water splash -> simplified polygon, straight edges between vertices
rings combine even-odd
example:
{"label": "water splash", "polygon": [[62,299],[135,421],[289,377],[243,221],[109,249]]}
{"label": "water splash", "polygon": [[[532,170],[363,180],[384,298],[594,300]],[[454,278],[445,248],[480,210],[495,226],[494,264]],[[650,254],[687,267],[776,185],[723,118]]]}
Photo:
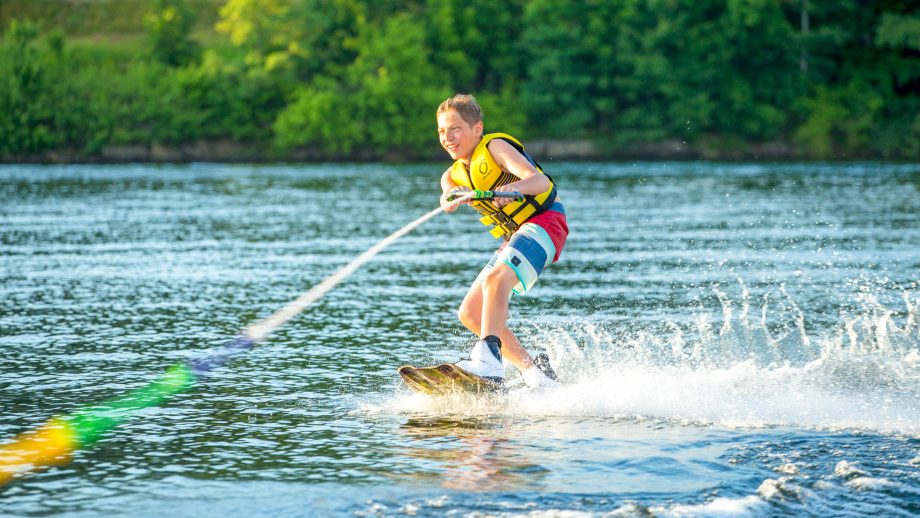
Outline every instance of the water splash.
{"label": "water splash", "polygon": [[[742,427],[788,426],[827,430],[855,430],[920,437],[920,342],[917,331],[918,295],[914,290],[901,293],[905,308],[887,308],[871,291],[864,291],[854,314],[843,313],[839,324],[823,331],[811,330],[805,313],[783,284],[753,296],[743,282],[739,282],[741,313],[733,311],[735,304],[727,288],[712,287],[718,307],[696,306],[694,318],[683,322],[667,321],[656,327],[631,330],[584,320],[543,325],[536,323],[527,340],[544,344],[565,385],[543,393],[520,392],[494,400],[461,397],[436,400],[402,393],[392,403],[398,411],[464,415],[597,416],[634,419],[653,419],[707,426]],[[761,300],[759,322],[749,321],[751,300]]]}

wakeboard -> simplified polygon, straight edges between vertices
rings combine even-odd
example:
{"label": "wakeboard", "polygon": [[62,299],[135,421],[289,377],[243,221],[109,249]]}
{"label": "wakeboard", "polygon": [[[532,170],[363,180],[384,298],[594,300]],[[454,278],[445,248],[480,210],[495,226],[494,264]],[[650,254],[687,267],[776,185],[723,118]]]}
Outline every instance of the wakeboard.
{"label": "wakeboard", "polygon": [[434,366],[418,367],[407,365],[400,367],[397,371],[406,384],[415,391],[430,395],[445,395],[461,393],[484,394],[500,392],[503,388],[502,383],[492,381],[471,373],[453,364],[446,363]]}

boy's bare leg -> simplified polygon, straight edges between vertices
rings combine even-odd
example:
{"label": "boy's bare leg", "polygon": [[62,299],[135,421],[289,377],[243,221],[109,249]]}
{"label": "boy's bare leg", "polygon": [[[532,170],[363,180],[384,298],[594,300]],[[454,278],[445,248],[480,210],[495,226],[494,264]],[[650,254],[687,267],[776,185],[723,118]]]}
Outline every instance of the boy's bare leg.
{"label": "boy's bare leg", "polygon": [[522,346],[519,341],[507,326],[509,296],[511,289],[519,281],[511,268],[503,264],[498,264],[485,277],[482,282],[473,283],[460,307],[459,317],[464,326],[481,338],[490,335],[498,336],[502,343],[502,355],[522,371],[532,366],[532,358]]}

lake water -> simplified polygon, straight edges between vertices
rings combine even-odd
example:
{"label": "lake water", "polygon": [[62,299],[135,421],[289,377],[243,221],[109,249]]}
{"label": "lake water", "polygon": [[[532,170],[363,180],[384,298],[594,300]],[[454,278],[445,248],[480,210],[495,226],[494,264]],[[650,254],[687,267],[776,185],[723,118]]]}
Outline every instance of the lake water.
{"label": "lake water", "polygon": [[[62,466],[27,475],[0,489],[0,514],[31,516],[566,516],[915,516],[920,514],[920,164],[548,163],[568,212],[571,235],[560,262],[548,269],[533,292],[512,302],[511,326],[532,351],[547,350],[564,383],[559,389],[493,399],[429,398],[408,392],[395,373],[397,366],[457,360],[474,340],[456,321],[456,306],[495,245],[469,208],[437,217],[404,237],[258,346],[157,408],[147,409]],[[437,205],[439,175],[446,164],[402,166],[378,165],[0,166],[0,442],[66,413],[151,382],[175,362],[205,358],[246,326],[271,314],[381,239]]]}

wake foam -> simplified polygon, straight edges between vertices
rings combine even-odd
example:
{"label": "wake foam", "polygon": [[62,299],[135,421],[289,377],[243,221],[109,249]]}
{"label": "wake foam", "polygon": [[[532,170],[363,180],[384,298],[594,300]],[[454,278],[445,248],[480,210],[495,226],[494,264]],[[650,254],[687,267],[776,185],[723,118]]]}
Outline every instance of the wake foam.
{"label": "wake foam", "polygon": [[[534,322],[526,343],[544,343],[564,385],[539,393],[519,391],[502,398],[431,398],[400,391],[386,405],[399,412],[465,415],[592,416],[612,418],[653,419],[704,426],[741,427],[787,426],[828,430],[848,430],[920,436],[920,337],[917,294],[907,289],[902,293],[906,309],[888,309],[869,293],[861,301],[858,312],[823,332],[808,331],[808,319],[782,287],[760,296],[761,306],[753,305],[749,291],[741,284],[740,312],[726,293],[715,288],[720,307],[708,312],[701,308],[689,322],[664,322],[654,328],[625,331],[584,320],[541,325]],[[782,322],[771,319],[770,298],[785,300]]]}

